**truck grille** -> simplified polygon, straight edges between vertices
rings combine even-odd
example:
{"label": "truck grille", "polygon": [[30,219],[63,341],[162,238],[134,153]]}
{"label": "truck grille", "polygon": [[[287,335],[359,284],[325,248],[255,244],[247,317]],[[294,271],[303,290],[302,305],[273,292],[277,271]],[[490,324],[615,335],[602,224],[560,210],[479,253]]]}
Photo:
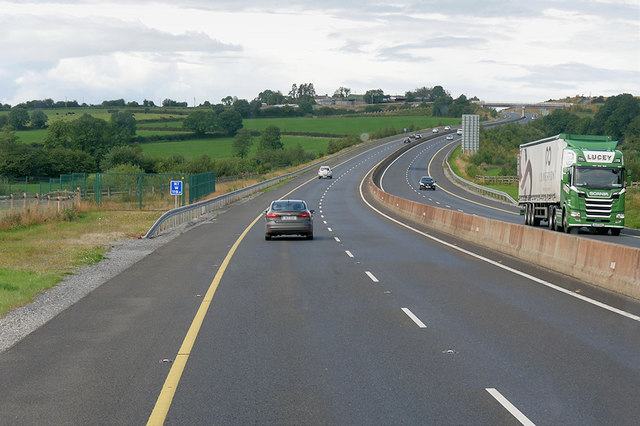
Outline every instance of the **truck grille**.
{"label": "truck grille", "polygon": [[611,216],[613,200],[611,199],[605,199],[585,198],[585,209],[587,218],[610,218]]}

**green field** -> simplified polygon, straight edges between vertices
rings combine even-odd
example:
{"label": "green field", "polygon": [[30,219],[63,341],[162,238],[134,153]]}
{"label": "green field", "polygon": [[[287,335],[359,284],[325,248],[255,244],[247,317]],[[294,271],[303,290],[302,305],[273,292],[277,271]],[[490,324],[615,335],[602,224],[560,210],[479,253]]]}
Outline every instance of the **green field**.
{"label": "green field", "polygon": [[[144,154],[154,158],[166,158],[173,154],[180,154],[189,159],[193,159],[205,154],[214,159],[232,157],[232,138],[212,138],[207,139],[197,139],[177,141],[145,143],[141,145]],[[298,136],[289,136],[283,135],[281,139],[286,148],[295,146],[299,143],[302,147],[304,151],[311,152],[315,154],[326,151],[327,145],[331,138],[306,137]],[[257,151],[257,147],[259,142],[258,138],[253,138],[253,143],[249,155],[251,158]]]}
{"label": "green field", "polygon": [[422,116],[379,116],[373,115],[364,117],[323,117],[313,118],[309,117],[291,118],[271,118],[249,119],[243,120],[244,128],[260,131],[271,125],[279,127],[282,133],[315,133],[341,135],[359,135],[363,133],[370,133],[377,130],[393,127],[401,131],[405,128],[425,129],[439,126],[460,124],[460,118],[445,118]]}
{"label": "green field", "polygon": [[35,143],[42,143],[46,135],[47,129],[38,129],[36,130],[25,130],[15,131],[16,136],[19,138],[20,142],[28,144]]}

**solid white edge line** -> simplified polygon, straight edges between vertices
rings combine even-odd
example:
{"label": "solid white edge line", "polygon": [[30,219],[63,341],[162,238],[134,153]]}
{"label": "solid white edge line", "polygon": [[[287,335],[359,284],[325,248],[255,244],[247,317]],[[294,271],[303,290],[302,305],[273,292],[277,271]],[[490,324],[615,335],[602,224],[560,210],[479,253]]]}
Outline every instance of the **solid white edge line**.
{"label": "solid white edge line", "polygon": [[492,396],[508,411],[522,424],[526,426],[535,426],[535,424],[531,421],[519,410],[512,404],[498,391],[494,388],[486,388],[486,391]]}
{"label": "solid white edge line", "polygon": [[503,269],[530,280],[546,286],[570,296],[620,315],[635,321],[640,322],[640,316],[629,313],[603,303],[566,289],[531,275],[507,266],[452,244],[426,233],[414,228],[391,217],[378,210],[365,199],[362,188],[367,177],[380,163],[377,163],[363,178],[359,187],[361,198],[368,207],[387,219],[414,232],[450,248],[461,252],[495,266]]}
{"label": "solid white edge line", "polygon": [[366,274],[373,282],[377,283],[380,281],[369,271],[365,271]]}
{"label": "solid white edge line", "polygon": [[427,328],[427,326],[416,316],[407,308],[402,308],[402,311],[418,325],[418,327],[423,328]]}

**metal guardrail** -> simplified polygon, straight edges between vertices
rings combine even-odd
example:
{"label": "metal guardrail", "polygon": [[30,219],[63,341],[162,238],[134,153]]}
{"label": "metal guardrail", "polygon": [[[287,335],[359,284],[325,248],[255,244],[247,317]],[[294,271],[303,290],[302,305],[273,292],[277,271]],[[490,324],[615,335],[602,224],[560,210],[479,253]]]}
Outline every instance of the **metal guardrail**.
{"label": "metal guardrail", "polygon": [[164,231],[181,225],[208,213],[221,208],[233,202],[237,201],[254,193],[265,189],[284,180],[291,178],[304,173],[322,164],[374,143],[383,143],[398,138],[398,135],[370,141],[356,146],[344,151],[322,159],[296,171],[267,180],[211,199],[180,207],[170,210],[161,215],[158,219],[147,232],[144,238],[152,238]]}
{"label": "metal guardrail", "polygon": [[508,194],[504,192],[485,187],[469,181],[461,177],[454,173],[449,163],[449,157],[456,145],[448,152],[445,158],[445,163],[448,169],[450,176],[456,181],[463,186],[469,188],[474,191],[479,193],[484,196],[490,196],[497,199],[504,201],[517,206],[518,202],[515,200]]}

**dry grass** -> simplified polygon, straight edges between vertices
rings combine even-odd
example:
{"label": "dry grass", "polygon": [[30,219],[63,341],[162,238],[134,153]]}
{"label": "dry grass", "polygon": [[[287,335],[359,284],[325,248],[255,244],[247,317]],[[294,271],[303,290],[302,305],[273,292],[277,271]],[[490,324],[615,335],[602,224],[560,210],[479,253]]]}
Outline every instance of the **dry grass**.
{"label": "dry grass", "polygon": [[90,258],[100,259],[100,254],[106,252],[106,245],[112,241],[124,238],[140,238],[159,216],[160,212],[130,211],[102,211],[85,204],[69,220],[49,218],[40,223],[33,222],[34,218],[24,220],[30,224],[15,227],[0,232],[0,267],[33,271],[41,273],[66,274],[71,272],[79,265],[91,263]]}

